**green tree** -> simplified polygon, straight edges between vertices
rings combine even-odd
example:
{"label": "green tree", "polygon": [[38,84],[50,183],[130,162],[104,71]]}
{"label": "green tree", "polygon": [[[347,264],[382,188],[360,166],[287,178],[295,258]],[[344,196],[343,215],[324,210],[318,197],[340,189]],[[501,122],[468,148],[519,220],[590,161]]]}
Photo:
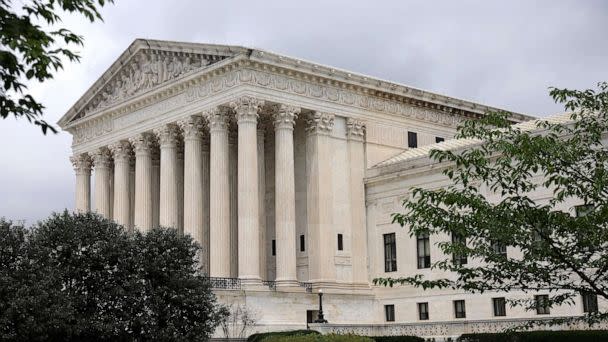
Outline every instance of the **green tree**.
{"label": "green tree", "polygon": [[175,229],[155,229],[146,234],[128,232],[121,226],[93,214],[65,214],[56,214],[31,229],[14,226],[10,222],[0,221],[0,340],[15,341],[77,340],[98,341],[128,340],[133,341],[206,341],[226,314],[224,308],[218,304],[204,275],[199,272],[196,254],[199,248],[189,236],[181,236]]}
{"label": "green tree", "polygon": [[27,90],[26,80],[35,80],[41,83],[53,77],[53,73],[63,68],[63,58],[71,62],[81,60],[78,54],[71,47],[83,45],[83,37],[78,35],[63,27],[55,27],[61,22],[60,11],[80,14],[92,22],[103,19],[98,11],[107,3],[113,3],[113,0],[28,0],[20,1],[20,7],[14,6],[12,0],[0,0],[0,118],[5,119],[10,116],[17,118],[25,118],[30,122],[40,127],[44,135],[49,130],[56,133],[56,129],[41,118],[43,114],[44,106],[33,97]]}
{"label": "green tree", "polygon": [[[510,124],[507,113],[492,113],[480,120],[465,122],[458,130],[457,139],[473,139],[471,148],[452,150],[433,150],[430,155],[451,181],[450,186],[437,190],[413,189],[413,198],[404,202],[404,212],[393,215],[393,222],[409,228],[410,235],[424,234],[466,237],[466,241],[461,239],[437,243],[446,257],[433,263],[432,269],[447,271],[450,276],[432,280],[419,275],[408,277],[375,279],[375,283],[384,285],[409,284],[423,288],[454,288],[476,293],[519,290],[530,294],[540,290],[549,294],[549,306],[574,303],[582,293],[608,300],[608,152],[606,144],[608,129],[608,83],[598,83],[598,89],[582,91],[552,88],[549,93],[555,101],[564,105],[570,120],[539,120],[532,129]],[[606,318],[608,313],[595,310],[591,302],[591,310],[582,319],[592,324]],[[534,191],[548,191],[554,195],[547,201],[533,201]],[[520,252],[511,256],[503,254],[497,246],[507,246]],[[510,303],[534,309],[534,300],[521,300]],[[477,262],[462,263],[452,255],[466,257]],[[581,203],[580,207],[572,208],[572,203]],[[490,200],[488,193],[499,200]]]}

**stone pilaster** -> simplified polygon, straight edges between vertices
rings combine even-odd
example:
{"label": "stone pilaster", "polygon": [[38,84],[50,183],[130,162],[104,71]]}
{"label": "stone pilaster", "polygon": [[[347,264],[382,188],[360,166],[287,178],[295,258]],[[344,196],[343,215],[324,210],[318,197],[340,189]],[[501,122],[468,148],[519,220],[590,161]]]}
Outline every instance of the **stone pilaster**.
{"label": "stone pilaster", "polygon": [[297,280],[296,265],[296,253],[295,198],[295,184],[293,132],[296,118],[300,112],[300,108],[285,105],[281,105],[278,111],[274,116],[275,138],[275,212],[276,246],[277,255],[276,260],[276,280],[279,285],[294,286]]}
{"label": "stone pilaster", "polygon": [[178,150],[179,130],[177,126],[173,124],[168,124],[154,130],[160,145],[160,185],[159,222],[160,226],[166,227],[179,228],[179,206],[178,175]]}
{"label": "stone pilaster", "polygon": [[257,130],[258,112],[263,104],[261,100],[248,96],[242,96],[230,104],[236,115],[238,126],[238,233],[239,261],[238,265],[239,278],[253,282],[260,281],[259,252],[259,206],[258,197],[259,193],[257,155]]}
{"label": "stone pilaster", "polygon": [[349,179],[350,185],[350,203],[351,225],[350,223],[352,247],[351,249],[352,271],[353,283],[362,284],[367,284],[368,280],[367,263],[367,249],[365,192],[364,187],[365,165],[364,138],[365,140],[365,126],[364,122],[348,118],[346,124],[347,128],[348,150],[348,154],[350,169]]}
{"label": "stone pilaster", "polygon": [[178,122],[184,138],[184,197],[183,201],[184,205],[184,233],[189,235],[203,247],[208,242],[203,239],[204,231],[204,184],[203,176],[204,172],[203,157],[203,140],[205,134],[203,130],[205,126],[203,117],[199,116],[192,116],[184,120]]}
{"label": "stone pilaster", "polygon": [[307,211],[308,231],[309,281],[320,283],[329,282],[335,282],[336,276],[336,270],[334,257],[335,253],[335,243],[336,239],[333,224],[333,211],[332,160],[331,139],[330,134],[333,128],[334,114],[314,112],[307,118],[306,167],[307,189]]}
{"label": "stone pilaster", "polygon": [[75,200],[75,211],[82,213],[89,212],[91,208],[91,187],[90,182],[92,161],[88,154],[80,154],[69,157],[74,169],[76,177]]}
{"label": "stone pilaster", "polygon": [[135,169],[135,201],[134,226],[142,232],[148,232],[153,226],[153,165],[152,158],[155,140],[151,133],[142,133],[130,139],[134,149],[136,162]]}
{"label": "stone pilaster", "polygon": [[205,113],[209,123],[210,139],[210,196],[212,200],[210,202],[210,241],[214,241],[210,245],[210,275],[214,277],[230,277],[230,212],[228,140],[227,116],[219,107]]}
{"label": "stone pilaster", "polygon": [[110,216],[112,203],[111,202],[111,175],[112,161],[110,152],[106,147],[102,147],[91,154],[91,159],[92,157],[95,173],[95,194],[94,192],[95,199],[94,203],[96,212],[106,218],[111,218]]}

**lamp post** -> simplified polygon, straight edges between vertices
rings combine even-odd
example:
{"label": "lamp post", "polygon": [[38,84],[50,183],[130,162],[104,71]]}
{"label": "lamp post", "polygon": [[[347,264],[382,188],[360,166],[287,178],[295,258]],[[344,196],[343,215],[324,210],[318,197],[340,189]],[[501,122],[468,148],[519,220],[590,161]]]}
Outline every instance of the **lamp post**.
{"label": "lamp post", "polygon": [[329,323],[324,318],[322,303],[322,298],[323,294],[322,289],[319,289],[318,293],[319,299],[319,307],[318,316],[316,320],[315,319],[315,323]]}

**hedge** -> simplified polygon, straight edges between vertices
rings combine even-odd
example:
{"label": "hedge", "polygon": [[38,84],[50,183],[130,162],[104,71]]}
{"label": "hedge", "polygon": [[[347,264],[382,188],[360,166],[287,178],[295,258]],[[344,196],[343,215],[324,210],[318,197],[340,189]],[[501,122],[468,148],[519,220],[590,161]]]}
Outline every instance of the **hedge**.
{"label": "hedge", "polygon": [[260,333],[254,334],[249,336],[247,340],[249,342],[261,342],[268,337],[279,336],[283,337],[292,336],[314,335],[318,335],[319,332],[312,330],[295,330],[293,331],[286,331],[276,332]]}
{"label": "hedge", "polygon": [[579,330],[563,331],[537,331],[525,332],[503,333],[489,333],[465,334],[458,338],[458,341],[465,342],[563,342],[578,341],[593,342],[608,341],[608,330]]}

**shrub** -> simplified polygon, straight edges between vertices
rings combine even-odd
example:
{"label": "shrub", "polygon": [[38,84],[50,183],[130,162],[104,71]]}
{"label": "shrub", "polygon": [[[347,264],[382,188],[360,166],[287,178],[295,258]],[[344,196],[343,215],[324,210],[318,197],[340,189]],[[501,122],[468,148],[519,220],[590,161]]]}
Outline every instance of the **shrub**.
{"label": "shrub", "polygon": [[580,341],[591,342],[608,341],[608,331],[602,330],[586,330],[578,331],[575,330],[571,331],[537,331],[525,332],[503,333],[494,333],[464,334],[457,340],[464,342],[553,342]]}
{"label": "shrub", "polygon": [[422,338],[415,336],[373,336],[374,341],[379,342],[423,342],[426,341]]}
{"label": "shrub", "polygon": [[0,220],[0,341],[91,341],[142,340],[187,341],[205,339],[213,333],[225,312],[217,303],[206,279],[199,273],[196,258],[198,247],[189,236],[182,236],[174,229],[154,229],[147,234],[129,233],[122,226],[93,214],[70,214],[66,212],[52,216],[31,229],[13,226],[10,222]]}
{"label": "shrub", "polygon": [[280,336],[284,337],[291,336],[315,335],[319,335],[319,332],[312,330],[294,330],[292,331],[271,332],[263,333],[259,333],[250,335],[247,340],[249,342],[261,342],[265,339],[269,337]]}

